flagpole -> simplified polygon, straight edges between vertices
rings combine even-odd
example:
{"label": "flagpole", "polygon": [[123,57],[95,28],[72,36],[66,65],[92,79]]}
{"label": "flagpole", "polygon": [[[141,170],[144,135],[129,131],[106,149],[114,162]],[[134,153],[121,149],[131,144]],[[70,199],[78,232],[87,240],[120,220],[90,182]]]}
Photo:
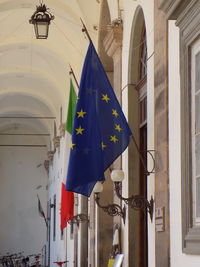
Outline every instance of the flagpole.
{"label": "flagpole", "polygon": [[73,76],[74,79],[78,89],[79,89],[79,85],[73,70],[70,64],[69,65],[70,69],[69,74]]}
{"label": "flagpole", "polygon": [[150,173],[147,169],[147,168],[142,155],[140,149],[139,151],[139,147],[133,135],[132,134],[131,138],[134,143],[137,150],[142,164],[146,172],[147,177]]}
{"label": "flagpole", "polygon": [[90,41],[92,42],[92,40],[85,25],[83,22],[84,21],[80,18],[81,21],[83,26],[82,32],[86,32],[85,33],[89,40]]}
{"label": "flagpole", "polygon": [[[47,228],[48,226],[47,220],[44,213],[43,219],[44,218],[46,226]],[[37,194],[38,201],[40,202],[40,206],[41,204],[40,199],[39,199],[39,195]]]}

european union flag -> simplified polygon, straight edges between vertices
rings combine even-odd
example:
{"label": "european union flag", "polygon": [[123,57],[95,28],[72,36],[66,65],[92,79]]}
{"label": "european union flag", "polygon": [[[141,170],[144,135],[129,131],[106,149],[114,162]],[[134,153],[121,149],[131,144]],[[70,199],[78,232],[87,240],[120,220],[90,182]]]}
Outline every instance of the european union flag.
{"label": "european union flag", "polygon": [[104,172],[127,147],[132,133],[130,129],[117,99],[100,60],[91,41],[90,43],[83,67],[77,104],[72,135],[72,139],[66,186],[66,190],[72,191],[89,197],[94,186],[97,181],[105,181]]}

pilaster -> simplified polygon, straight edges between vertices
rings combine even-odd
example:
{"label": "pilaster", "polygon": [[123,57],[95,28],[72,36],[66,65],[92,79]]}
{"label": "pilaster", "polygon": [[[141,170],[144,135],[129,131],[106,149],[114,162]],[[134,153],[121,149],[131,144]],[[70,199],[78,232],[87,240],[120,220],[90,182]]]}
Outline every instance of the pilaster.
{"label": "pilaster", "polygon": [[59,153],[60,150],[60,141],[61,137],[60,136],[56,136],[53,140],[54,146],[56,150],[57,148]]}
{"label": "pilaster", "polygon": [[60,133],[60,137],[64,137],[65,135],[66,128],[66,124],[65,123],[61,123],[63,124],[60,124],[59,129]]}
{"label": "pilaster", "polygon": [[108,25],[107,29],[108,31],[103,43],[104,43],[105,51],[107,52],[108,56],[112,57],[113,61],[114,68],[113,85],[115,93],[116,94],[119,101],[121,104],[121,96],[122,72],[122,49],[123,29],[123,25],[122,21],[117,19],[110,24]]}
{"label": "pilaster", "polygon": [[[107,34],[103,42],[105,49],[105,50],[108,55],[108,56],[112,57],[113,61],[114,70],[113,73],[113,87],[118,100],[121,105],[122,99],[122,93],[121,89],[122,81],[122,50],[123,30],[123,24],[122,20],[116,19],[107,26]],[[121,169],[121,157],[114,162],[113,167],[115,169]]]}
{"label": "pilaster", "polygon": [[159,9],[159,0],[155,0],[155,15],[154,19],[155,31],[155,54],[154,58],[155,62],[154,66],[155,76],[154,82],[155,90],[154,99],[155,97],[155,140],[156,162],[155,185],[155,207],[156,209],[155,214],[157,214],[159,210],[164,210],[164,214],[163,217],[165,228],[161,230],[157,227],[156,228],[155,241],[156,239],[156,267],[170,267],[170,236],[169,213],[169,178],[168,155],[168,44],[168,20],[166,15],[163,11]]}

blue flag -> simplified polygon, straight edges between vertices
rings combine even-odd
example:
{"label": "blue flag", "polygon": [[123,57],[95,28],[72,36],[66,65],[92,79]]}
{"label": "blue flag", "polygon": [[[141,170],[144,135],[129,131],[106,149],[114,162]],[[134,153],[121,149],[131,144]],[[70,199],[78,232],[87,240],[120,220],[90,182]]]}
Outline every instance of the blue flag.
{"label": "blue flag", "polygon": [[72,191],[89,197],[94,186],[97,181],[105,181],[104,172],[127,147],[132,133],[109,81],[102,64],[92,43],[90,41],[82,72],[80,86],[73,127],[71,148],[68,169],[66,184],[66,190]]}

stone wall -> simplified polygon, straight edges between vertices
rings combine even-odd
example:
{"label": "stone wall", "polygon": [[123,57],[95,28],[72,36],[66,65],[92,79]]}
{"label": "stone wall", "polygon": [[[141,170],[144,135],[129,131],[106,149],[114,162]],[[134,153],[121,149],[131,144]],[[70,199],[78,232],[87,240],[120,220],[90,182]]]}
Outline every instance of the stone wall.
{"label": "stone wall", "polygon": [[156,266],[159,267],[161,266],[164,267],[170,266],[170,261],[169,248],[170,244],[169,235],[169,185],[168,162],[168,48],[167,44],[168,40],[168,25],[166,16],[163,11],[158,8],[159,4],[159,0],[155,0],[155,34],[154,38],[155,44],[155,68],[154,66],[155,74],[155,83],[154,81],[155,89],[155,147],[156,155],[155,153],[156,161],[155,188],[155,209],[164,207],[164,228],[161,232],[156,226]]}

